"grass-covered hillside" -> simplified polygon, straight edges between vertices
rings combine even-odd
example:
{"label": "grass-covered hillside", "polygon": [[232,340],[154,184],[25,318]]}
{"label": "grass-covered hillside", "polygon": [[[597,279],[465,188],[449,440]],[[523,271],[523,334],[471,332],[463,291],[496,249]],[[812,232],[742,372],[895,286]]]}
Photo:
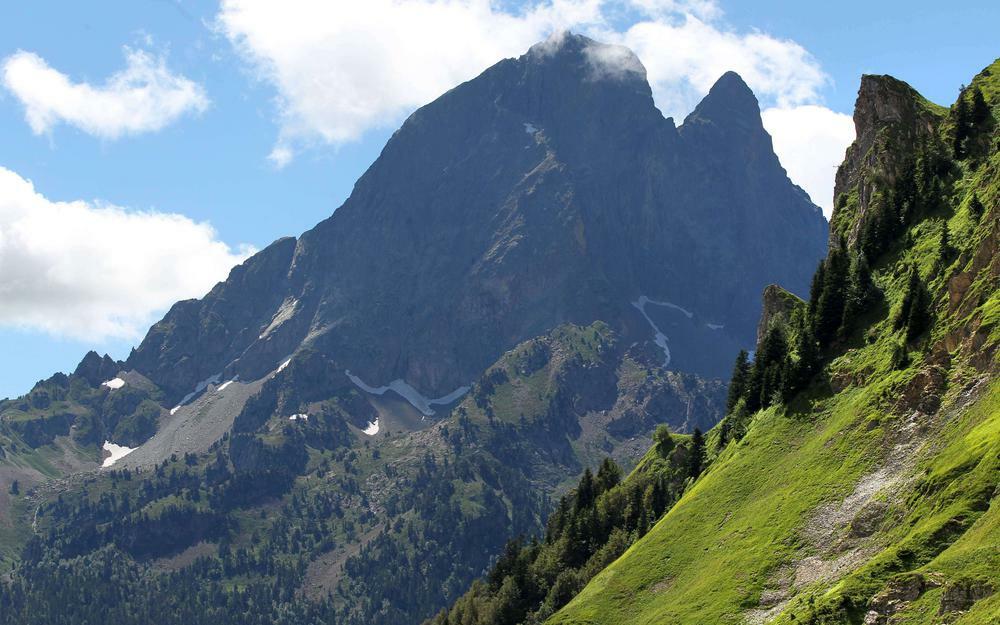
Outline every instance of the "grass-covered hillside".
{"label": "grass-covered hillside", "polygon": [[855,623],[948,623],[981,624],[1000,622],[1000,363],[1000,153],[997,128],[1000,117],[1000,60],[977,76],[950,110],[932,105],[903,83],[887,77],[864,77],[855,118],[859,134],[839,172],[830,253],[818,272],[810,301],[800,303],[765,331],[754,362],[737,362],[727,419],[707,437],[716,456],[708,469],[653,528],[547,621],[554,624]]}

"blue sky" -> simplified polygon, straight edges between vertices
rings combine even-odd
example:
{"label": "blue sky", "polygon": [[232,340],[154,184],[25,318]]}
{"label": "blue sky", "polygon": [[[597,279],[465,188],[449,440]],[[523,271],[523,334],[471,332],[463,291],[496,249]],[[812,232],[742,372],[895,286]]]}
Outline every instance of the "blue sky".
{"label": "blue sky", "polygon": [[[6,5],[0,25],[0,61],[7,70],[0,96],[0,278],[0,396],[17,396],[54,371],[72,369],[88,348],[122,358],[173,299],[201,295],[234,262],[282,235],[297,235],[334,211],[408,111],[503,57],[519,54],[533,41],[566,27],[633,48],[647,67],[658,105],[667,115],[683,116],[724,69],[737,68],[757,92],[784,165],[821,205],[828,206],[826,183],[850,136],[849,116],[861,73],[889,73],[907,81],[935,102],[951,103],[959,86],[1000,54],[995,33],[1000,11],[995,2],[836,2],[664,0],[561,0],[521,3],[478,0],[257,3],[249,0],[206,1],[138,0],[79,3],[37,1]],[[151,97],[129,104],[131,86]],[[107,112],[120,103],[127,115]]]}

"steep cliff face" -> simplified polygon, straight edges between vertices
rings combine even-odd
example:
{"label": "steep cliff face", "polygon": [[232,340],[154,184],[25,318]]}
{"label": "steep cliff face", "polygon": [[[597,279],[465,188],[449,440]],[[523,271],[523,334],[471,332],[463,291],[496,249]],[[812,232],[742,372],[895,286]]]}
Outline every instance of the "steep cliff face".
{"label": "steep cliff face", "polygon": [[890,76],[878,75],[863,75],[854,112],[856,139],[848,149],[844,161],[838,169],[835,181],[834,194],[836,208],[830,229],[831,245],[841,236],[854,245],[872,203],[879,199],[875,196],[889,194],[904,169],[912,166],[920,145],[934,138],[938,126],[946,114],[946,109],[928,101],[906,83]]}
{"label": "steep cliff face", "polygon": [[301,239],[276,242],[201,301],[180,303],[151,332],[127,363],[159,383],[175,401],[211,375],[257,379],[302,347],[322,351],[374,387],[399,377],[432,398],[467,384],[502,352],[563,322],[607,321],[631,340],[651,340],[655,334],[631,304],[643,295],[683,307],[702,326],[719,326],[718,334],[707,333],[700,351],[711,356],[688,364],[678,357],[674,367],[712,377],[725,374],[731,343],[751,345],[758,309],[751,303],[764,285],[777,281],[800,293],[806,289],[809,272],[822,253],[826,225],[818,209],[788,179],[774,155],[753,95],[735,73],[724,76],[679,130],[655,109],[642,66],[630,52],[570,35],[537,46],[520,58],[505,60],[414,113],[395,134],[344,205]]}
{"label": "steep cliff face", "polygon": [[791,322],[791,316],[794,310],[804,306],[803,300],[777,285],[768,285],[764,290],[762,296],[762,310],[757,329],[756,345],[760,345],[769,329],[778,324],[787,324]]}

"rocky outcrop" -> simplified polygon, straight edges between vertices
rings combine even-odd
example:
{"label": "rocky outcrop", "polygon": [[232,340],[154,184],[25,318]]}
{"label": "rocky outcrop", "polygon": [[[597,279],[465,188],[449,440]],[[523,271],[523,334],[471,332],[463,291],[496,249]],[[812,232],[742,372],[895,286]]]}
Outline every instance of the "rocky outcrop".
{"label": "rocky outcrop", "polygon": [[942,594],[938,614],[943,615],[951,613],[965,611],[972,607],[974,603],[993,595],[996,590],[989,582],[978,580],[958,580],[946,585]]}
{"label": "rocky outcrop", "polygon": [[864,618],[863,625],[886,625],[892,615],[901,610],[909,603],[916,600],[928,589],[938,585],[937,583],[920,574],[906,574],[893,579],[883,591],[873,597],[869,604],[869,608]]}
{"label": "rocky outcrop", "polygon": [[793,311],[806,303],[802,299],[777,285],[772,284],[765,288],[762,295],[762,310],[756,333],[756,345],[760,344],[769,329],[775,324],[788,322]]}
{"label": "rocky outcrop", "polygon": [[830,228],[831,246],[842,236],[851,246],[856,241],[863,220],[876,198],[878,189],[890,188],[896,179],[910,163],[907,159],[916,153],[916,147],[923,141],[931,139],[944,110],[929,102],[906,83],[890,76],[865,74],[862,78],[854,113],[856,136],[836,174],[834,193],[835,209]]}

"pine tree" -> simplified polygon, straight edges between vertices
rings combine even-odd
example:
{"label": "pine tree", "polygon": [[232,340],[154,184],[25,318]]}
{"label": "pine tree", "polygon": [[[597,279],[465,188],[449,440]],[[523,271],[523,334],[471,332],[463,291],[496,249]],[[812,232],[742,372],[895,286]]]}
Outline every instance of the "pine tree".
{"label": "pine tree", "polygon": [[827,346],[836,335],[842,321],[845,298],[846,284],[849,267],[842,241],[841,244],[831,249],[825,263],[822,290],[819,296],[813,320],[813,326],[814,332],[821,345]]}
{"label": "pine tree", "polygon": [[795,393],[807,387],[813,376],[820,368],[821,360],[815,337],[809,327],[805,327],[800,330],[796,343],[796,350],[798,357],[789,373],[789,393],[785,396],[786,402]]}
{"label": "pine tree", "polygon": [[990,119],[990,110],[987,104],[980,88],[977,86],[972,88],[972,99],[971,110],[969,114],[971,123],[976,130],[980,130],[985,123]]}
{"label": "pine tree", "polygon": [[729,385],[728,392],[726,410],[726,414],[731,413],[739,399],[745,396],[749,380],[750,369],[748,352],[745,350],[741,349],[736,359]]}
{"label": "pine tree", "polygon": [[953,108],[954,125],[953,142],[953,154],[956,159],[962,159],[965,155],[965,142],[968,136],[971,119],[970,113],[965,98],[966,89],[963,87],[956,103]]}
{"label": "pine tree", "polygon": [[716,440],[716,452],[721,451],[731,439],[732,429],[732,415],[730,411],[719,423],[718,426],[718,436]]}
{"label": "pine tree", "polygon": [[953,257],[954,250],[950,242],[950,235],[947,221],[943,221],[939,236],[937,262],[940,269],[948,265]]}
{"label": "pine tree", "polygon": [[894,349],[891,358],[890,365],[893,370],[901,370],[906,368],[910,364],[908,351],[905,344],[897,344]]}
{"label": "pine tree", "polygon": [[969,203],[969,212],[971,217],[978,222],[981,218],[985,211],[982,203],[979,199],[977,194],[973,193]]}
{"label": "pine tree", "polygon": [[841,335],[846,338],[858,316],[867,308],[870,303],[875,289],[871,275],[871,271],[864,253],[859,253],[852,258],[847,283],[845,301],[841,325]]}
{"label": "pine tree", "polygon": [[622,469],[616,464],[612,458],[606,457],[602,462],[597,473],[596,480],[599,493],[603,493],[617,485],[621,481],[622,475]]}
{"label": "pine tree", "polygon": [[589,466],[585,471],[578,485],[576,493],[575,510],[578,511],[588,507],[592,504],[596,497],[596,487],[592,473]]}
{"label": "pine tree", "polygon": [[922,333],[929,326],[930,316],[930,298],[926,288],[916,268],[910,268],[908,283],[898,312],[894,320],[894,329],[906,328],[906,341],[911,341]]}
{"label": "pine tree", "polygon": [[691,441],[690,453],[688,467],[688,473],[690,477],[697,478],[700,474],[704,465],[705,451],[705,444],[703,434],[699,428],[695,428],[693,434]]}
{"label": "pine tree", "polygon": [[918,286],[907,319],[907,340],[911,341],[918,337],[926,330],[930,323],[930,297],[923,282],[918,279]]}
{"label": "pine tree", "polygon": [[741,440],[746,433],[752,415],[747,408],[747,404],[745,400],[740,400],[734,408],[732,413],[727,418],[729,421],[729,435],[732,440]]}
{"label": "pine tree", "polygon": [[819,301],[822,291],[825,278],[825,270],[826,260],[824,259],[819,264],[812,278],[810,289],[810,296],[807,313],[811,319],[815,316]]}
{"label": "pine tree", "polygon": [[775,324],[768,330],[760,344],[754,365],[754,372],[759,383],[758,390],[758,407],[765,408],[773,404],[777,398],[779,402],[784,395],[785,386],[787,382],[786,371],[789,361],[787,340],[783,326],[779,324]]}

